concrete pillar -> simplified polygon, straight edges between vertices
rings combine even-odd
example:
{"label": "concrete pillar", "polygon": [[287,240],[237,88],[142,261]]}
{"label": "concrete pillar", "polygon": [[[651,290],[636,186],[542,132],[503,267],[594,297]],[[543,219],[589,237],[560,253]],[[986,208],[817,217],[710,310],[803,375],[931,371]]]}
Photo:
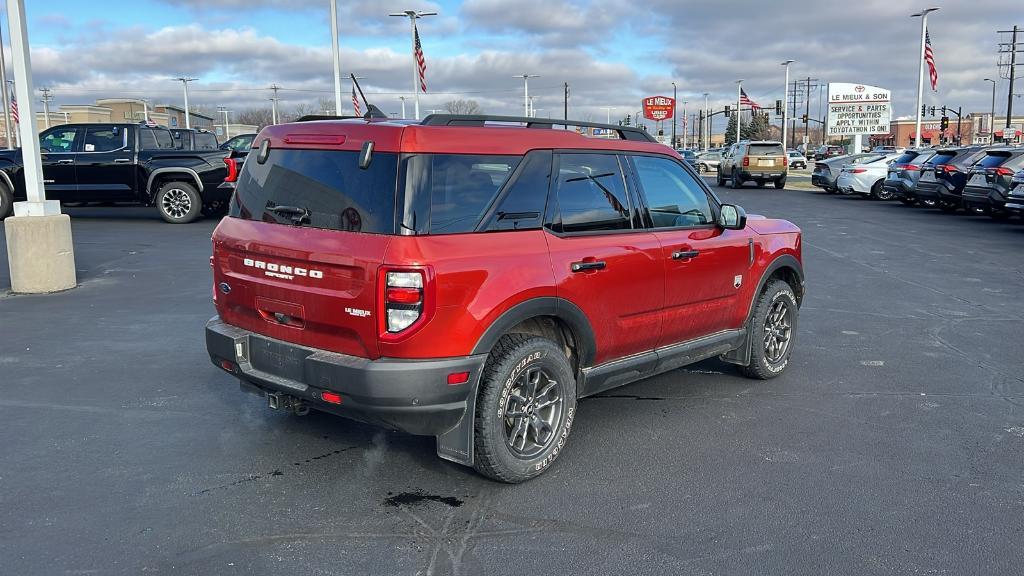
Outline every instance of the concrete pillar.
{"label": "concrete pillar", "polygon": [[12,291],[16,293],[48,293],[71,289],[76,286],[76,278],[70,219],[66,214],[43,216],[16,216],[5,219],[4,224],[8,252]]}

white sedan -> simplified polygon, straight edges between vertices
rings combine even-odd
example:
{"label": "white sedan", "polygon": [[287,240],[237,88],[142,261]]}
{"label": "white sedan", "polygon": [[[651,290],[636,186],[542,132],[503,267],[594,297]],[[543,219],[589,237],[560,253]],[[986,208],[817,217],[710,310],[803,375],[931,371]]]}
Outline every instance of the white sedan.
{"label": "white sedan", "polygon": [[841,172],[836,181],[836,188],[843,194],[858,194],[867,195],[882,200],[888,200],[893,197],[893,193],[884,189],[883,184],[887,174],[889,164],[901,154],[897,153],[890,153],[888,154],[878,154],[875,158],[870,158],[856,164],[850,164],[844,165]]}

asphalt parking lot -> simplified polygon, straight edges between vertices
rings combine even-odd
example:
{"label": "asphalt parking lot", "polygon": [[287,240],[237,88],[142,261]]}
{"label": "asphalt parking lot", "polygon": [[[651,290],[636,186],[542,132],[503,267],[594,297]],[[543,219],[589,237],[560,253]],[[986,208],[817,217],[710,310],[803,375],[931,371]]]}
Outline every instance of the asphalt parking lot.
{"label": "asphalt parking lot", "polygon": [[[751,212],[788,218],[802,227],[808,287],[791,366],[781,378],[766,383],[744,379],[729,365],[712,360],[581,401],[569,445],[554,467],[536,480],[517,486],[496,484],[435,456],[433,438],[406,436],[316,413],[301,419],[271,411],[208,361],[202,327],[210,316],[209,221],[183,226],[164,225],[152,209],[71,209],[80,288],[50,296],[0,296],[0,431],[0,572],[20,575],[103,574],[1020,574],[1024,554],[1024,386],[1021,350],[1024,225],[805,191],[750,188],[717,192]],[[9,286],[5,247],[0,250],[0,286]]]}

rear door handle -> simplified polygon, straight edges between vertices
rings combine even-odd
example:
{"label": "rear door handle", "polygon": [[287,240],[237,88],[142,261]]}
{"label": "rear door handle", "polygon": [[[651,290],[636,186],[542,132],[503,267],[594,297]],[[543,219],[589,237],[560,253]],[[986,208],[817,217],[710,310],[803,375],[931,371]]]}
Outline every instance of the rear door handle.
{"label": "rear door handle", "polygon": [[575,262],[571,264],[571,272],[582,272],[592,270],[600,270],[606,268],[606,262],[602,261],[583,261],[579,262]]}
{"label": "rear door handle", "polygon": [[71,159],[61,159],[56,162],[56,164],[61,165],[73,164],[75,160]]}
{"label": "rear door handle", "polygon": [[686,259],[690,259],[699,256],[699,250],[690,250],[688,251],[674,251],[672,254],[672,259],[677,260]]}

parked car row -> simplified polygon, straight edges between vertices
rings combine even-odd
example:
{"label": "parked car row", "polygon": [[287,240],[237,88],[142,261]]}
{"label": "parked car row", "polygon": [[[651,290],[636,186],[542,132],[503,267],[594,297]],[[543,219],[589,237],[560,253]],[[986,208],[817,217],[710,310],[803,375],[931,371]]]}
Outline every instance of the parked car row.
{"label": "parked car row", "polygon": [[881,200],[896,199],[907,205],[935,207],[947,212],[955,212],[963,209],[971,213],[986,214],[995,219],[1003,219],[1024,213],[1024,147],[994,146],[963,146],[916,149],[908,149],[902,152],[878,152],[843,156],[817,162],[812,175],[812,184],[830,193],[859,194]]}

